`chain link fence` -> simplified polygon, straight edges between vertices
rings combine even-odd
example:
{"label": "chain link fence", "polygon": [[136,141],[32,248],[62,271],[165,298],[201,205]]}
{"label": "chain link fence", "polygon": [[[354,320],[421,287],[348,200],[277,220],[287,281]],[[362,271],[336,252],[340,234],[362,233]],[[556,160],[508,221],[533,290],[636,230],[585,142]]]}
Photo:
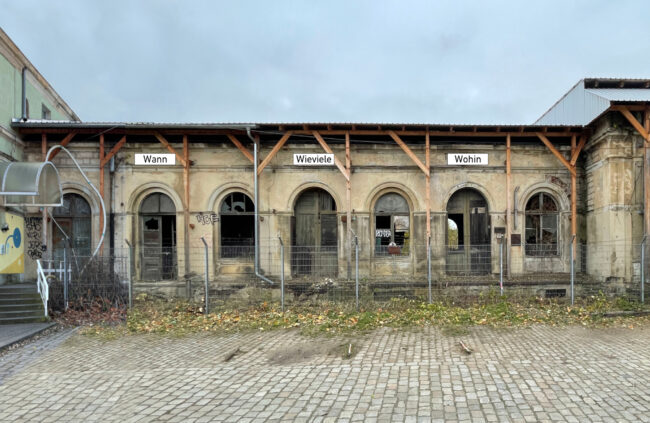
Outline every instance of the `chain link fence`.
{"label": "chain link fence", "polygon": [[43,261],[47,271],[51,276],[52,307],[62,309],[71,304],[81,304],[100,297],[117,306],[129,305],[133,297],[133,291],[163,298],[184,298],[204,304],[206,310],[225,308],[243,308],[274,303],[284,308],[329,302],[346,303],[353,307],[370,307],[399,298],[433,302],[471,303],[488,294],[522,297],[558,297],[572,303],[576,298],[605,293],[639,301],[645,301],[644,283],[649,268],[645,243],[623,241],[592,243],[567,242],[533,248],[497,241],[490,244],[468,246],[413,243],[406,248],[361,245],[355,237],[350,245],[343,243],[338,246],[291,245],[278,238],[260,241],[259,262],[255,264],[255,245],[248,242],[238,244],[232,241],[215,248],[207,242],[201,247],[179,248],[155,248],[139,246],[108,250],[96,258],[67,256],[66,261]]}

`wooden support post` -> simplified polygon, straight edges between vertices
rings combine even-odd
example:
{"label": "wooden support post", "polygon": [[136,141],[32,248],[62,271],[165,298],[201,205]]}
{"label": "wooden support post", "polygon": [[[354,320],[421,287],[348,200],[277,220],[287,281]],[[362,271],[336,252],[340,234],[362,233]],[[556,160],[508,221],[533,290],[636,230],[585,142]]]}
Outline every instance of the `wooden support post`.
{"label": "wooden support post", "polygon": [[510,277],[510,267],[511,263],[510,259],[511,255],[511,226],[512,204],[511,179],[511,137],[509,133],[506,137],[506,216],[505,220],[506,226],[505,242],[506,248],[506,276]]}
{"label": "wooden support post", "polygon": [[[99,188],[100,194],[103,200],[105,200],[104,187],[104,152],[104,134],[100,134],[99,160]],[[101,231],[103,227],[104,223],[104,209],[103,211],[100,204],[99,217],[100,221],[99,230]],[[103,244],[100,250],[100,252],[103,252]]]}
{"label": "wooden support post", "polygon": [[[190,248],[189,234],[190,226],[189,228],[190,220],[190,202],[189,179],[189,169],[190,165],[188,135],[183,135],[183,156],[185,161],[183,169],[184,203],[184,222],[185,220],[184,229],[184,252],[185,262],[184,267],[186,275],[190,273],[190,253],[189,246]],[[189,296],[192,293],[188,293]]]}
{"label": "wooden support post", "polygon": [[426,204],[426,226],[427,242],[428,244],[431,236],[431,192],[430,157],[430,137],[429,132],[427,127],[425,138],[425,166],[429,172],[425,174],[426,182],[425,186],[426,190],[425,200]]}
{"label": "wooden support post", "polygon": [[[42,214],[42,245],[47,247],[47,226],[48,226],[47,222],[48,216],[46,207],[43,207]],[[42,160],[46,162],[47,148],[47,133],[42,133],[41,140]]]}
{"label": "wooden support post", "polygon": [[[573,243],[573,251],[577,253],[577,211],[577,181],[575,169],[575,165],[573,165],[574,171],[571,175],[571,228]],[[576,141],[576,135],[573,135],[571,139],[571,149],[572,157],[577,150]],[[577,160],[577,154],[576,157]],[[574,258],[575,261],[575,255]]]}
{"label": "wooden support post", "polygon": [[[61,142],[60,145],[64,147],[67,146],[72,139],[75,135],[76,133],[74,132],[70,132],[72,133],[67,134]],[[47,160],[51,161],[61,150],[56,150],[52,152]]]}
{"label": "wooden support post", "polygon": [[[643,160],[644,182],[644,209],[645,235],[650,234],[650,150],[648,147],[648,142],[644,141],[643,146],[644,162]],[[644,128],[646,133],[650,133],[650,108],[646,108],[644,112]]]}
{"label": "wooden support post", "polygon": [[352,224],[351,201],[351,166],[350,143],[350,137],[349,132],[346,132],[345,137],[346,159],[346,171],[349,176],[346,180],[346,195],[347,211],[346,222],[347,232],[346,230],[347,246],[346,251],[348,252],[347,257],[347,276],[349,281],[351,279],[352,269]]}

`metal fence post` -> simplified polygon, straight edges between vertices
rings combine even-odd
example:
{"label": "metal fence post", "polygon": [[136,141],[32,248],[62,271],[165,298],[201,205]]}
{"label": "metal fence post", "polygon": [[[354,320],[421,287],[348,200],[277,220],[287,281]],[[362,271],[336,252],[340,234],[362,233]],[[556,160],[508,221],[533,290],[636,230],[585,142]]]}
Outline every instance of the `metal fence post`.
{"label": "metal fence post", "polygon": [[64,301],[64,311],[67,311],[68,309],[69,302],[68,297],[68,284],[67,261],[67,255],[66,253],[67,249],[64,245],[63,252],[63,275]]}
{"label": "metal fence post", "polygon": [[284,245],[281,237],[279,235],[278,237],[280,244],[281,265],[280,272],[281,282],[280,286],[281,290],[281,309],[284,314],[285,306],[285,301],[284,278]]}
{"label": "metal fence post", "polygon": [[128,248],[128,264],[127,268],[128,268],[127,272],[128,290],[128,308],[131,309],[132,307],[133,294],[132,279],[132,246],[126,238],[125,242]]}
{"label": "metal fence post", "polygon": [[355,234],[354,241],[355,239],[355,287],[356,307],[357,311],[359,311],[359,247],[358,238]]}
{"label": "metal fence post", "polygon": [[500,294],[502,296],[504,295],[503,278],[503,237],[499,238],[499,262],[500,268],[499,272]]}
{"label": "metal fence post", "polygon": [[571,241],[571,255],[570,259],[571,259],[570,267],[571,277],[570,281],[571,301],[571,305],[574,305],[574,290],[575,268],[575,252],[574,241],[577,235],[573,235]]}
{"label": "metal fence post", "polygon": [[646,236],[644,236],[644,237],[641,244],[641,265],[640,274],[641,278],[640,285],[640,299],[641,303],[644,303],[645,297],[644,293],[645,277],[645,254]]}
{"label": "metal fence post", "polygon": [[208,245],[203,236],[199,239],[201,239],[204,245],[204,251],[205,273],[205,302],[204,313],[207,315],[209,312],[209,268],[208,249]]}
{"label": "metal fence post", "polygon": [[432,296],[431,263],[431,238],[429,235],[428,239],[427,248],[427,270],[428,292],[428,301],[430,305],[432,302]]}

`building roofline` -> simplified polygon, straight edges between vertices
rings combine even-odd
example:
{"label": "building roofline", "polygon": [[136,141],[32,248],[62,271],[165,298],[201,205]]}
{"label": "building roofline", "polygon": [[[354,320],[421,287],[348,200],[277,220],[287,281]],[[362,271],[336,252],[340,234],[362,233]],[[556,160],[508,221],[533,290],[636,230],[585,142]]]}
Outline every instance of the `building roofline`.
{"label": "building roofline", "polygon": [[[80,121],[79,117],[38,70],[20,49],[4,31],[0,26],[0,41],[6,44],[18,63],[14,63],[26,67],[32,75],[36,78],[38,82],[46,88],[68,115],[72,116],[75,120]],[[6,58],[9,60],[12,58]]]}

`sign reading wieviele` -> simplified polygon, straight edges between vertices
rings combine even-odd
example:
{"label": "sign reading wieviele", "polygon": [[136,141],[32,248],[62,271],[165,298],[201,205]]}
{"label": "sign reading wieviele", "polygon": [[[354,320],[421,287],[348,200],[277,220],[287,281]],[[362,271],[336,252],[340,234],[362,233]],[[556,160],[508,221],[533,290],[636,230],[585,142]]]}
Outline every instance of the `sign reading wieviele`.
{"label": "sign reading wieviele", "polygon": [[330,166],[334,165],[334,154],[293,154],[293,164],[300,166]]}
{"label": "sign reading wieviele", "polygon": [[453,154],[447,154],[448,165],[488,165],[488,154],[479,154],[455,153]]}
{"label": "sign reading wieviele", "polygon": [[175,165],[175,161],[176,157],[175,154],[147,154],[135,153],[135,165]]}

